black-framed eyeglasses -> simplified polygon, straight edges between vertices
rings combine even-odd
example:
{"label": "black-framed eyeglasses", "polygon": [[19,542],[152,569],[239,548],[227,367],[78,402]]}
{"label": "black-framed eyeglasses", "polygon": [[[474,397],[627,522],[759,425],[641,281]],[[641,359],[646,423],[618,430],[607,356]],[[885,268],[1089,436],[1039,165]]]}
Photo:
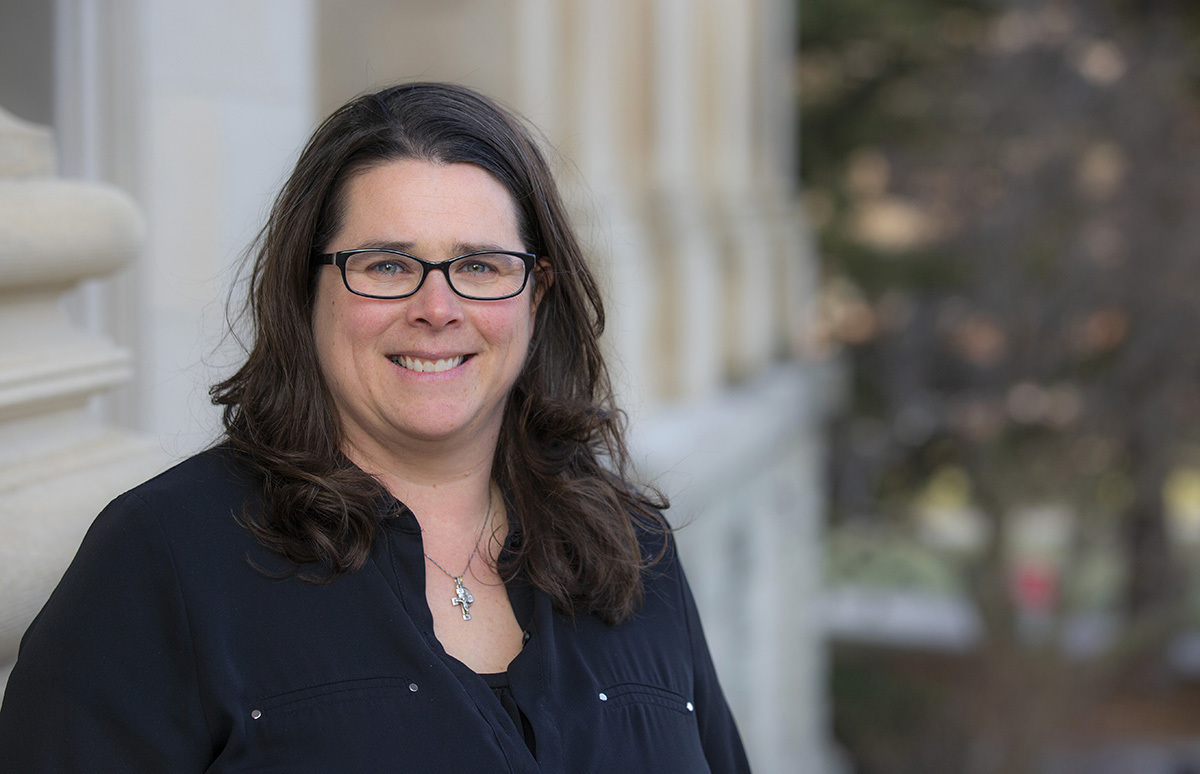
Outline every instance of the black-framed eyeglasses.
{"label": "black-framed eyeglasses", "polygon": [[381,248],[360,248],[319,255],[314,260],[315,265],[335,265],[340,269],[345,287],[354,294],[374,299],[399,299],[413,295],[420,289],[430,270],[443,272],[451,289],[459,296],[473,300],[501,300],[519,295],[525,287],[536,260],[534,253],[499,251],[472,252],[441,262],[428,262],[404,252]]}

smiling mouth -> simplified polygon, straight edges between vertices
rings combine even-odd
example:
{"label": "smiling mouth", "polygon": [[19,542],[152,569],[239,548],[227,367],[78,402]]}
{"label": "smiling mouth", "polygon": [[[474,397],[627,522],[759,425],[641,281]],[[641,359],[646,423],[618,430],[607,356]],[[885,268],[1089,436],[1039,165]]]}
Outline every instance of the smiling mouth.
{"label": "smiling mouth", "polygon": [[406,356],[390,356],[390,360],[397,365],[408,370],[419,372],[430,372],[434,373],[443,372],[458,367],[466,360],[466,356],[462,356],[433,360],[428,360]]}

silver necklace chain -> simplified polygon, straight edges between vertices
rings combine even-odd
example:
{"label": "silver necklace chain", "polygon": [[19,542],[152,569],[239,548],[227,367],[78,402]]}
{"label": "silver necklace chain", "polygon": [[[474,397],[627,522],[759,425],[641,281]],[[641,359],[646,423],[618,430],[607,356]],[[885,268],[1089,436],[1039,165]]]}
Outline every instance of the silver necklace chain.
{"label": "silver necklace chain", "polygon": [[474,601],[473,596],[464,584],[463,580],[479,550],[483,535],[489,523],[492,510],[493,498],[491,489],[489,484],[489,495],[487,511],[473,550],[463,571],[457,576],[448,571],[427,553],[423,551],[424,556],[438,569],[455,582],[455,596],[451,598],[452,605],[461,608],[463,620],[471,620],[469,607]]}

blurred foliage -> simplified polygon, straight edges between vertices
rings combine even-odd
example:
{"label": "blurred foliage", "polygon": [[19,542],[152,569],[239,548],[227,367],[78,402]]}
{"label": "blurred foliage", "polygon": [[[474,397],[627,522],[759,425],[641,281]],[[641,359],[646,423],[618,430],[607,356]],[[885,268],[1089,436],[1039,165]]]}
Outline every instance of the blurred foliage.
{"label": "blurred foliage", "polygon": [[832,532],[827,543],[825,570],[826,583],[834,586],[851,584],[861,587],[892,588],[899,587],[943,595],[953,595],[961,590],[953,558],[906,533],[887,533],[877,529],[868,530],[848,528]]}
{"label": "blurred foliage", "polygon": [[[927,550],[895,549],[895,559],[864,561],[862,549],[835,541],[835,573],[858,564],[918,585],[950,573],[972,598],[983,622],[985,665],[975,697],[962,696],[974,744],[1003,752],[961,761],[959,771],[1022,771],[1096,692],[1136,675],[1163,674],[1168,637],[1195,620],[1196,535],[1181,543],[1186,525],[1171,476],[1200,465],[1200,350],[1190,340],[1200,320],[1200,4],[1181,0],[802,0],[800,37],[801,169],[808,213],[818,231],[827,281],[821,296],[821,346],[845,352],[855,373],[850,406],[834,428],[831,470],[835,526],[904,526]],[[1061,647],[1063,627],[1082,611],[1104,611],[1118,633],[1083,663]],[[1029,616],[1046,619],[1042,635],[1030,637]],[[986,703],[1011,709],[1006,720]]]}

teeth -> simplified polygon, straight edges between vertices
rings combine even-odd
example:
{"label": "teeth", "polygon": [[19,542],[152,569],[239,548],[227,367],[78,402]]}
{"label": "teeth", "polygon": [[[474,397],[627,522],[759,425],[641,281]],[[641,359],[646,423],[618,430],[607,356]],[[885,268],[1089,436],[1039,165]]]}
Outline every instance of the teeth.
{"label": "teeth", "polygon": [[420,359],[407,356],[395,356],[390,359],[398,365],[406,369],[418,372],[443,372],[459,366],[465,360],[465,356],[460,356],[433,361]]}

